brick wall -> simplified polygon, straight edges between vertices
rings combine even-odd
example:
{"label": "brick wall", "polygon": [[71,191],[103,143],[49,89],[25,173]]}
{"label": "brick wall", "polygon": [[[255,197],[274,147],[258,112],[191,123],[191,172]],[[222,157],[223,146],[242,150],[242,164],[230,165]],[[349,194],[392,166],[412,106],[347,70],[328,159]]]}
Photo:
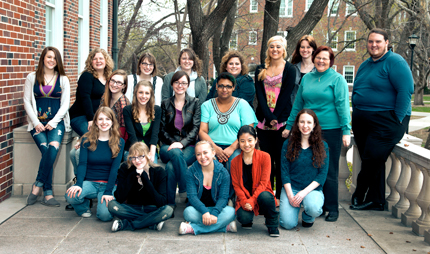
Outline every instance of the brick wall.
{"label": "brick wall", "polygon": [[89,25],[90,26],[89,31],[90,29],[90,51],[95,48],[100,46],[100,0],[91,0],[90,3],[90,11],[91,9]]}

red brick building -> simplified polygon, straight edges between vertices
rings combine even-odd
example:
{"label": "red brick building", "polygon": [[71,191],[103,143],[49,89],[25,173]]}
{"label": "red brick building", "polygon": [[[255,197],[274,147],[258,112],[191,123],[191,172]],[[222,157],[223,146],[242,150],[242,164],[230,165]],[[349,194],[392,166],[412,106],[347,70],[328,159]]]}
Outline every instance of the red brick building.
{"label": "red brick building", "polygon": [[11,196],[13,180],[13,129],[26,124],[26,116],[23,104],[23,89],[26,76],[31,72],[35,71],[38,63],[40,54],[45,46],[53,46],[58,48],[62,54],[65,70],[71,82],[72,103],[73,102],[77,84],[78,74],[83,70],[88,53],[95,47],[102,47],[111,53],[111,33],[112,1],[103,0],[3,0],[0,3],[0,129],[0,202]]}

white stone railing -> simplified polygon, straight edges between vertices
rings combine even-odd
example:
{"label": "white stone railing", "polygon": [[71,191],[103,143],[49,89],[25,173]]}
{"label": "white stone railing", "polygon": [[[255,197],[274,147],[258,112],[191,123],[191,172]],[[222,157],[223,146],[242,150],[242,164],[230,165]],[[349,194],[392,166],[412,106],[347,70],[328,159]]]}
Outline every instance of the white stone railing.
{"label": "white stone railing", "polygon": [[[424,236],[424,241],[430,244],[430,151],[407,141],[412,141],[411,136],[407,135],[395,147],[386,163],[386,197],[386,209],[392,212],[393,217],[401,219],[402,224],[411,228],[413,232],[420,236]],[[361,160],[354,140],[352,137],[351,146],[343,149],[341,153],[339,175],[339,198],[342,200],[350,200],[351,194],[355,191],[355,187],[357,182],[357,176],[361,168]],[[348,177],[350,172],[347,166],[347,151],[352,147],[353,149],[352,161],[353,165],[352,182],[349,193],[345,185],[345,181]]]}

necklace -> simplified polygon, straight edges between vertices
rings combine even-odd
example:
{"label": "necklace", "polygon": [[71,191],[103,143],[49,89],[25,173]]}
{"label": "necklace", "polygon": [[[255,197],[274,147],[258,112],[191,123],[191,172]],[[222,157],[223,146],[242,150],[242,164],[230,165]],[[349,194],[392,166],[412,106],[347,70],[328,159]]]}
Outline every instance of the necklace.
{"label": "necklace", "polygon": [[56,75],[55,76],[55,71],[54,74],[49,82],[46,80],[45,75],[47,74],[44,75],[45,85],[49,85],[52,81]]}

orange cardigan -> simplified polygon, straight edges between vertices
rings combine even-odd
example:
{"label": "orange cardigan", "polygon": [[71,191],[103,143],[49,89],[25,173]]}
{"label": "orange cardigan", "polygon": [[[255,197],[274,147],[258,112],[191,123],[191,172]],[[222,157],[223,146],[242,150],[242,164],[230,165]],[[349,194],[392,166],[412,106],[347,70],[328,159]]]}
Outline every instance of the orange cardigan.
{"label": "orange cardigan", "polygon": [[246,203],[250,203],[253,207],[254,214],[257,215],[259,214],[259,209],[257,201],[258,196],[264,191],[268,191],[274,196],[270,181],[271,167],[271,161],[269,153],[254,149],[252,161],[252,173],[253,185],[252,187],[253,195],[251,196],[247,189],[244,187],[243,178],[243,152],[232,160],[231,165],[231,171],[232,183],[237,197],[236,202],[235,210],[237,211],[241,206],[243,209]]}

